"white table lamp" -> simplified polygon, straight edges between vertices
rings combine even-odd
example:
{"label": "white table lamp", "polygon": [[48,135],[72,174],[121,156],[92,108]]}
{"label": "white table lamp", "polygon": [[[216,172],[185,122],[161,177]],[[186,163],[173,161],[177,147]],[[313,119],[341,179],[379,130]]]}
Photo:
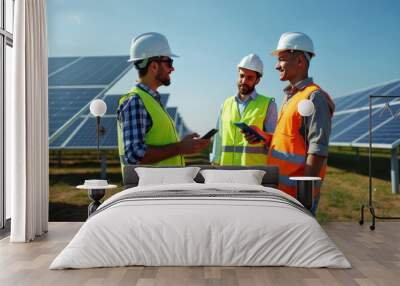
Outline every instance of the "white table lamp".
{"label": "white table lamp", "polygon": [[312,101],[307,99],[302,99],[298,104],[298,112],[299,112],[301,116],[306,117],[311,116],[314,112],[315,109],[314,105]]}

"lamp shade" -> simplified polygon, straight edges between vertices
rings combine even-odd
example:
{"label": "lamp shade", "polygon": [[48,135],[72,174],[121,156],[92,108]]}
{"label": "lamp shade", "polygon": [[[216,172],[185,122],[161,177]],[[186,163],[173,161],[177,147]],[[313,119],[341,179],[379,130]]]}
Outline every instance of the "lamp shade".
{"label": "lamp shade", "polygon": [[307,99],[302,99],[298,104],[298,112],[299,112],[301,116],[307,117],[312,115],[313,114],[315,109],[312,101]]}
{"label": "lamp shade", "polygon": [[103,100],[99,99],[94,99],[96,100],[91,101],[90,106],[90,111],[93,116],[97,117],[101,117],[105,114],[107,110],[107,106],[105,102]]}

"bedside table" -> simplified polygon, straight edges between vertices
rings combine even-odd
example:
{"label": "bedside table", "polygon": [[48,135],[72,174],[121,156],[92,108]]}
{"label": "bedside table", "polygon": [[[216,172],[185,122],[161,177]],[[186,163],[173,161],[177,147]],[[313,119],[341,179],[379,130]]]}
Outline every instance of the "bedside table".
{"label": "bedside table", "polygon": [[86,189],[89,197],[92,201],[89,205],[88,208],[88,218],[93,212],[97,211],[96,210],[101,204],[100,200],[103,198],[107,189],[112,189],[118,187],[115,185],[105,184],[99,185],[101,184],[93,184],[89,182],[92,181],[104,181],[102,180],[85,180],[85,184],[77,186],[78,189]]}
{"label": "bedside table", "polygon": [[314,191],[316,187],[316,184],[321,181],[321,177],[308,177],[302,176],[304,177],[289,177],[290,180],[296,181],[297,188],[297,192],[296,199],[302,203],[304,207],[308,209],[309,211],[312,208],[314,200]]}

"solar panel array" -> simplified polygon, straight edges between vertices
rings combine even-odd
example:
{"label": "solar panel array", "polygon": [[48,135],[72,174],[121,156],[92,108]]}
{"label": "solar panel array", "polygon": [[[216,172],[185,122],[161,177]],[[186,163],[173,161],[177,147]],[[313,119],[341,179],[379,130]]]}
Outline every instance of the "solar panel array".
{"label": "solar panel array", "polygon": [[[101,120],[101,124],[106,132],[100,136],[100,147],[107,149],[117,148],[117,123],[116,112],[121,94],[106,94],[106,92],[120,80],[133,66],[128,61],[128,56],[103,56],[101,57],[50,57],[48,62],[49,66],[49,139],[51,149],[88,149],[97,148],[96,121],[90,114],[89,105],[92,100],[98,98],[103,99],[107,105],[107,112]],[[181,119],[176,107],[168,107],[166,110],[177,125],[177,129],[181,131],[182,136],[190,131]],[[161,94],[161,103],[166,106],[170,94]]]}
{"label": "solar panel array", "polygon": [[376,148],[385,148],[389,149],[396,148],[400,143],[400,98],[395,98],[400,95],[400,80],[396,80],[361,90],[356,91],[346,96],[335,99],[336,109],[332,124],[332,130],[330,140],[330,145],[335,146],[344,146],[365,147],[369,146],[369,95],[380,96],[390,96],[387,98],[372,98],[372,146]]}
{"label": "solar panel array", "polygon": [[109,85],[131,64],[127,62],[128,57],[124,56],[116,56],[114,57],[85,57],[76,62],[65,69],[49,77],[49,86],[77,86],[82,85],[86,86],[91,85]]}
{"label": "solar panel array", "polygon": [[53,58],[49,59],[48,66],[48,70],[49,76],[56,72],[58,72],[61,68],[65,68],[66,67],[70,64],[79,59],[78,57],[60,57],[56,58]]}
{"label": "solar panel array", "polygon": [[49,112],[49,133],[52,134],[62,126],[69,119],[80,110],[86,106],[96,95],[100,94],[102,90],[101,88],[69,88],[55,89],[50,87],[48,92],[49,96],[48,98]]}

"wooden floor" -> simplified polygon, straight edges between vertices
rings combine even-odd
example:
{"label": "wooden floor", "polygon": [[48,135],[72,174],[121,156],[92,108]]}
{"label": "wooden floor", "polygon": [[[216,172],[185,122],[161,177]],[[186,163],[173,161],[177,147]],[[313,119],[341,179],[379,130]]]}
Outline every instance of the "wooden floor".
{"label": "wooden floor", "polygon": [[360,226],[355,223],[329,223],[322,226],[352,264],[353,268],[348,270],[330,269],[312,269],[281,267],[132,267],[77,270],[48,270],[49,264],[79,229],[82,223],[50,223],[49,233],[31,243],[23,244],[10,244],[8,237],[0,241],[0,286],[35,285],[69,286],[82,285],[165,285],[169,286],[188,285],[288,285],[292,286],[307,285],[400,285],[400,222],[378,222],[376,230],[370,232],[368,225]]}

